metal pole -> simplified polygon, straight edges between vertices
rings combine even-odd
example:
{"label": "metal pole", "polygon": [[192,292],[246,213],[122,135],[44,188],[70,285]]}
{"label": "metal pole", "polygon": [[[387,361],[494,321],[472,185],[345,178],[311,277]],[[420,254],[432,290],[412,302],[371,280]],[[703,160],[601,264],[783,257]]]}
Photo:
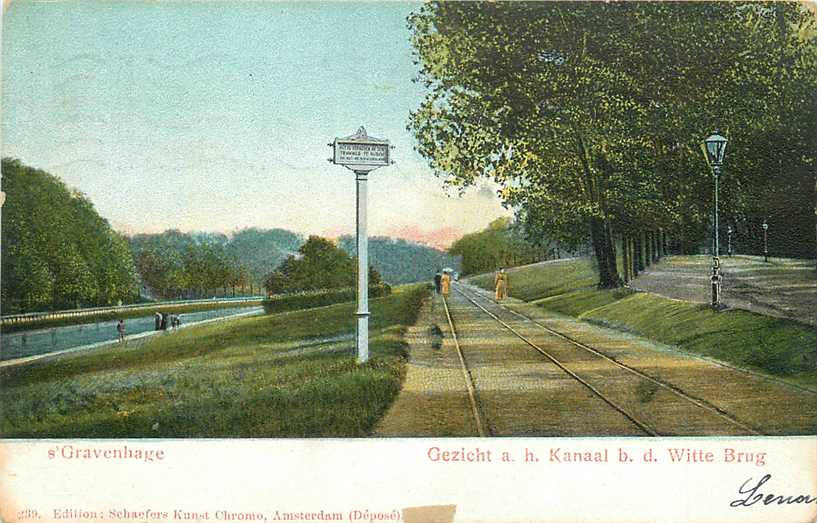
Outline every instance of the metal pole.
{"label": "metal pole", "polygon": [[715,171],[715,193],[714,191],[715,207],[714,223],[715,233],[715,241],[714,256],[717,257],[719,256],[719,236],[718,195],[718,183],[720,174],[719,169]]}
{"label": "metal pole", "polygon": [[718,308],[720,301],[720,286],[721,280],[719,262],[719,250],[718,195],[718,185],[720,172],[720,168],[716,165],[713,170],[715,179],[714,194],[715,205],[714,220],[714,247],[712,265],[711,285],[712,295],[712,306]]}
{"label": "metal pole", "polygon": [[767,230],[768,229],[764,228],[764,262],[768,262],[768,257],[767,238]]}
{"label": "metal pole", "polygon": [[358,363],[365,363],[368,359],[368,321],[369,317],[368,302],[368,257],[367,226],[367,189],[366,182],[368,173],[364,171],[355,171],[357,192],[356,232],[357,236],[358,276],[357,307],[356,315],[357,319],[357,347]]}

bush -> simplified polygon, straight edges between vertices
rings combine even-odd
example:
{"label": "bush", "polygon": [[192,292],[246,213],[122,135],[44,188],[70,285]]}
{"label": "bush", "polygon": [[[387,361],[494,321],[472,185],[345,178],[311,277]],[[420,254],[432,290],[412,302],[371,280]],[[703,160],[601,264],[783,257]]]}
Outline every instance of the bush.
{"label": "bush", "polygon": [[[277,295],[266,299],[262,302],[266,313],[275,313],[293,310],[305,309],[352,301],[356,300],[356,288],[347,287],[338,289],[328,289],[298,293]],[[369,298],[375,298],[386,296],[391,293],[391,288],[387,283],[369,287]]]}

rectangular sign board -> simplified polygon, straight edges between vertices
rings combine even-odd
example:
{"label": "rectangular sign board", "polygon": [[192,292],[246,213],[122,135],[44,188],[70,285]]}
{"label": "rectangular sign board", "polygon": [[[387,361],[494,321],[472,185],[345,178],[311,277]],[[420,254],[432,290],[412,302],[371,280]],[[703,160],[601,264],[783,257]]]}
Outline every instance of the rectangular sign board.
{"label": "rectangular sign board", "polygon": [[389,153],[390,147],[388,143],[344,142],[336,140],[334,148],[334,158],[333,163],[341,165],[359,165],[382,166],[389,165]]}

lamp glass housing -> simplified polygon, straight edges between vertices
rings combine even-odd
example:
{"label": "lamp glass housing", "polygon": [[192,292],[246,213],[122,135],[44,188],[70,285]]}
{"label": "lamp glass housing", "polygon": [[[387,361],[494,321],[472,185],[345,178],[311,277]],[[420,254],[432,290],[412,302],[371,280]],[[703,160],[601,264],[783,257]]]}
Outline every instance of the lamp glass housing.
{"label": "lamp glass housing", "polygon": [[710,165],[714,167],[719,167],[722,165],[728,140],[716,131],[716,132],[709,136],[705,141],[707,160]]}

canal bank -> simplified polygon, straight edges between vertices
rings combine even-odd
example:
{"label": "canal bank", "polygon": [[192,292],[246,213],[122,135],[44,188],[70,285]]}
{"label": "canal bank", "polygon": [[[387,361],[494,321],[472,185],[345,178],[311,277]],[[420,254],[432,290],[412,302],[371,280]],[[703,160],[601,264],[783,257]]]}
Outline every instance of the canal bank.
{"label": "canal bank", "polygon": [[[116,321],[40,330],[33,333],[18,333],[1,336],[2,350],[0,368],[26,364],[32,362],[67,354],[119,345]],[[205,324],[261,314],[263,313],[263,307],[244,308],[212,310],[178,315],[183,323],[177,328],[182,329]],[[138,342],[155,335],[172,335],[172,330],[155,330],[153,315],[126,321],[127,332],[134,332],[125,337],[125,343]],[[28,338],[23,349],[23,336]],[[53,343],[55,339],[61,341],[61,345]]]}

